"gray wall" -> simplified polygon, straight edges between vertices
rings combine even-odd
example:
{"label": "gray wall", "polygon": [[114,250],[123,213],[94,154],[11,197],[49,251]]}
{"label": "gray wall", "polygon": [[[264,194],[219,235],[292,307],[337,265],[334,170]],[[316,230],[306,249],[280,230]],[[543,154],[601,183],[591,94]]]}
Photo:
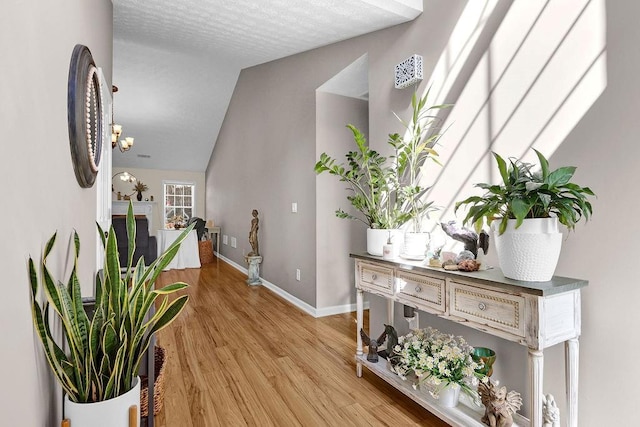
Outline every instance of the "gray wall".
{"label": "gray wall", "polygon": [[[377,149],[385,148],[387,134],[402,130],[392,112],[405,113],[410,103],[411,91],[397,91],[393,86],[393,66],[414,53],[424,55],[427,76],[440,54],[466,1],[427,0],[424,13],[413,22],[243,70],[240,75],[206,173],[206,216],[215,220],[222,228],[223,234],[238,237],[237,249],[222,245],[222,255],[241,265],[246,265],[242,255],[250,250],[247,238],[253,208],[260,210],[260,248],[264,259],[261,269],[261,276],[312,306],[316,306],[316,197],[315,192],[316,178],[313,168],[316,161],[315,89],[365,53],[369,53],[370,125],[371,145]],[[302,282],[295,281],[296,267],[302,270]],[[298,214],[291,213],[291,202],[298,202]]]}
{"label": "gray wall", "polygon": [[0,158],[0,176],[5,184],[1,204],[5,223],[0,249],[3,289],[0,301],[0,326],[3,339],[0,355],[0,412],[3,425],[30,426],[58,426],[61,419],[61,395],[51,376],[32,325],[27,268],[28,254],[39,260],[45,241],[57,230],[58,240],[50,259],[50,267],[55,277],[66,278],[70,271],[67,251],[73,229],[78,231],[82,244],[79,265],[79,273],[84,293],[91,294],[95,262],[96,228],[96,189],[80,189],[76,181],[71,161],[67,125],[67,80],[70,57],[75,44],[80,43],[89,47],[98,66],[102,67],[111,82],[112,56],[112,3],[108,0],[67,0],[59,2],[7,0],[3,2],[0,18],[0,54],[2,58],[0,85],[0,125],[3,130],[2,154]]}
{"label": "gray wall", "polygon": [[[356,213],[347,200],[346,184],[334,177],[325,172],[317,177],[315,190],[316,198],[316,265],[317,309],[355,304],[354,263],[343,255],[347,253],[366,251],[366,225],[359,221],[346,220],[335,217],[336,201],[342,201],[339,207],[352,214]],[[346,127],[345,122],[354,125],[366,135],[368,134],[368,101],[331,94],[318,91],[316,99],[316,159],[324,152],[341,162],[345,161],[345,153],[355,149],[352,132]]]}

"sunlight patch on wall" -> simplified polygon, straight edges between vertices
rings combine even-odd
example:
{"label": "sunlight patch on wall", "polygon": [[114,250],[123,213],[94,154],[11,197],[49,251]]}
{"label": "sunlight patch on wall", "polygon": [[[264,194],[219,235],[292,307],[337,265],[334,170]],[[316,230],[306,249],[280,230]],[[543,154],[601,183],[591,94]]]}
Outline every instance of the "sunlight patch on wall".
{"label": "sunlight patch on wall", "polygon": [[[523,157],[525,161],[535,161],[535,153],[529,148],[534,147],[550,157],[606,88],[606,36],[604,0],[562,2],[540,1],[514,2],[498,29],[447,118],[443,128],[448,128],[438,148],[445,166],[439,172],[435,185],[427,197],[445,208],[441,213],[442,219],[452,219],[454,202],[479,191],[472,184],[497,180],[497,170],[490,152],[495,151],[505,157]],[[426,177],[426,184],[433,184],[433,175]]]}
{"label": "sunlight patch on wall", "polygon": [[444,103],[461,72],[481,34],[487,21],[493,12],[498,2],[497,0],[470,1],[463,11],[449,39],[447,44],[433,70],[426,87],[431,88],[430,103],[435,105]]}

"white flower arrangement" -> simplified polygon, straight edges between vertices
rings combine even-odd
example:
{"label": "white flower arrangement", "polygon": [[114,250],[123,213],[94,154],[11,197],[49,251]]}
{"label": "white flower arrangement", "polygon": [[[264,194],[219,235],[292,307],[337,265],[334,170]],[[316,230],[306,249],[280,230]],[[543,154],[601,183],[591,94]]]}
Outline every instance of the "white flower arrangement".
{"label": "white flower arrangement", "polygon": [[438,398],[440,391],[449,384],[460,387],[477,402],[478,396],[475,390],[479,380],[486,383],[489,379],[484,375],[480,374],[475,371],[483,366],[482,362],[477,362],[472,359],[473,349],[461,336],[456,337],[443,333],[433,328],[429,327],[421,330],[415,330],[404,336],[398,338],[399,344],[395,346],[394,352],[397,356],[397,364],[391,369],[406,381],[408,375],[414,373],[417,380],[413,385],[414,390],[419,386],[427,388],[429,392],[434,398]]}

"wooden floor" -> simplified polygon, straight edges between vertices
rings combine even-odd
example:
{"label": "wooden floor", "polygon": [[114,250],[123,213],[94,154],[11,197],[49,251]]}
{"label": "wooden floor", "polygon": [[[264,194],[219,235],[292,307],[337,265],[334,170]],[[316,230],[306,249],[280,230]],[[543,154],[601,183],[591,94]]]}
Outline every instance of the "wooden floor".
{"label": "wooden floor", "polygon": [[185,310],[175,322],[159,334],[159,342],[168,352],[164,407],[155,420],[158,427],[241,426],[447,426],[439,420],[365,369],[362,378],[356,378],[354,357],[356,330],[354,314],[337,315],[316,319],[298,309],[264,287],[248,287],[245,282],[246,276],[224,262],[216,259],[213,264],[204,265],[201,269],[173,270],[162,274],[158,286],[180,280],[189,283],[190,300]]}

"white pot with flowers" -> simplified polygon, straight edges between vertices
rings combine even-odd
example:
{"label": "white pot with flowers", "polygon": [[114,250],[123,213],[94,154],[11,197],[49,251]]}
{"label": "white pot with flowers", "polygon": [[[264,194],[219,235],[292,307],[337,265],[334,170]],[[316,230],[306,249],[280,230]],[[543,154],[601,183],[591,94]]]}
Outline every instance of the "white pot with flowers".
{"label": "white pot with flowers", "polygon": [[482,367],[482,362],[475,362],[472,356],[474,348],[465,342],[463,337],[445,334],[433,328],[429,328],[413,331],[406,335],[398,338],[398,345],[394,348],[397,364],[391,369],[405,381],[410,374],[415,374],[414,389],[426,390],[431,397],[438,399],[438,403],[443,406],[452,407],[457,405],[460,391],[464,392],[470,396],[475,403],[479,401],[476,389],[478,381],[488,382],[488,377],[476,371]]}

